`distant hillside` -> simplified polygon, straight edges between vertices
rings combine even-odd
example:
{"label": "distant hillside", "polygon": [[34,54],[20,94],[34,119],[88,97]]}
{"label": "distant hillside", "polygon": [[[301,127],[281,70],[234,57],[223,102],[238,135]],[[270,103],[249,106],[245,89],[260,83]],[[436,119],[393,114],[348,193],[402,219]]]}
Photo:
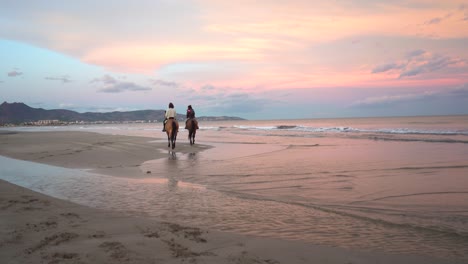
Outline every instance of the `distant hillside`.
{"label": "distant hillside", "polygon": [[[40,120],[58,120],[64,122],[89,122],[108,121],[117,122],[136,121],[140,120],[147,121],[152,121],[156,120],[161,121],[164,119],[164,110],[145,110],[121,112],[118,111],[105,113],[93,112],[80,113],[73,111],[61,109],[46,110],[41,108],[33,108],[23,103],[9,103],[5,102],[0,105],[0,125],[9,124],[19,124],[29,122],[36,122]],[[234,117],[200,117],[200,119],[207,120],[242,120],[242,118]],[[185,115],[178,114],[177,118],[180,120],[185,120]]]}

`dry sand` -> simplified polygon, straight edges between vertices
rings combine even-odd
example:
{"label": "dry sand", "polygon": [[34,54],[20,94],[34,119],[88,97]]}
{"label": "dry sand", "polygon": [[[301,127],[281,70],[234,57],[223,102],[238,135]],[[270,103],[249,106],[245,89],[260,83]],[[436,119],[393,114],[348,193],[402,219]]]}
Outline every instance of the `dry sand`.
{"label": "dry sand", "polygon": [[[392,255],[375,252],[363,252],[313,245],[300,242],[258,238],[179,225],[174,223],[160,222],[153,219],[123,216],[115,212],[94,209],[44,195],[0,180],[0,263],[246,263],[284,264],[307,263],[458,263],[452,260],[439,260],[418,256]],[[166,143],[158,142],[148,138],[107,135],[83,132],[57,132],[11,133],[3,131],[0,135],[0,155],[71,168],[89,168],[112,176],[140,177],[146,173],[140,169],[140,164],[148,160],[160,158],[167,158],[167,154],[157,149],[166,149]],[[177,152],[199,151],[209,147],[202,145],[191,147],[184,143],[177,145]]]}

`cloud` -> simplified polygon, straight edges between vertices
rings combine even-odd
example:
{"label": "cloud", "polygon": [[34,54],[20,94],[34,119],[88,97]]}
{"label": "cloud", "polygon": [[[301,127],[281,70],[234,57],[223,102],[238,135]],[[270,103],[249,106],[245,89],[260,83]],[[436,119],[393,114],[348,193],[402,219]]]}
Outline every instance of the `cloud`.
{"label": "cloud", "polygon": [[419,74],[422,73],[423,68],[414,68],[416,69],[411,69],[403,72],[403,73],[400,74],[399,78],[408,77],[414,76]]}
{"label": "cloud", "polygon": [[102,88],[98,89],[98,92],[111,93],[119,93],[127,91],[145,91],[152,90],[151,88],[138,85],[134,83],[130,82],[125,82],[119,81],[112,77],[108,75],[104,75],[103,77],[92,80],[91,83],[95,83],[102,84]]}
{"label": "cloud", "polygon": [[265,105],[267,105],[269,100],[262,98],[256,98],[247,93],[236,93],[216,98],[215,104],[208,105],[207,109],[212,109],[210,110],[217,111],[227,113],[250,113],[262,111]]}
{"label": "cloud", "polygon": [[162,87],[175,88],[179,86],[179,84],[175,82],[160,80],[151,79],[149,80],[151,84],[157,86]]}
{"label": "cloud", "polygon": [[[454,15],[451,11],[444,16],[442,17],[436,17],[429,20],[424,23],[424,24],[429,25],[438,24],[447,19],[453,16]],[[463,9],[458,8],[458,11],[460,11]]]}
{"label": "cloud", "polygon": [[426,25],[439,24],[443,19],[439,17],[435,18],[429,20],[425,22]]}
{"label": "cloud", "polygon": [[376,96],[368,97],[354,102],[349,106],[354,107],[378,107],[387,106],[391,107],[397,104],[402,103],[410,104],[419,101],[424,101],[430,99],[451,98],[453,99],[455,97],[459,99],[462,98],[468,98],[468,82],[466,84],[453,88],[436,91],[426,91],[418,93],[412,93],[400,94],[388,95]]}
{"label": "cloud", "polygon": [[7,73],[7,76],[12,77],[14,77],[22,75],[24,73],[14,70],[12,71]]}
{"label": "cloud", "polygon": [[89,112],[95,112],[101,113],[110,112],[121,112],[134,111],[141,110],[141,108],[129,107],[118,107],[98,106],[82,106],[78,107],[72,104],[70,107],[65,107],[63,108],[68,109],[82,113]]}
{"label": "cloud", "polygon": [[[209,82],[218,85],[231,85],[235,87],[265,87],[269,89],[292,88],[305,88],[348,85],[352,80],[352,85],[372,85],[388,76],[372,76],[360,73],[371,63],[375,68],[373,73],[393,72],[398,77],[402,63],[398,61],[388,61],[387,57],[405,48],[412,49],[416,47],[433,48],[457,54],[461,42],[468,35],[463,22],[450,19],[434,26],[422,26],[424,22],[436,17],[443,17],[448,8],[457,8],[460,4],[410,1],[387,2],[366,0],[354,1],[260,1],[253,6],[246,1],[235,2],[206,0],[196,1],[145,1],[130,8],[123,0],[112,1],[112,12],[100,12],[107,9],[108,2],[79,1],[64,5],[59,2],[36,3],[30,1],[27,6],[17,1],[9,1],[8,8],[0,9],[0,15],[7,23],[0,23],[0,32],[6,39],[51,51],[78,59],[86,64],[113,70],[115,79],[120,74],[138,73],[163,79],[154,83],[136,82],[143,86],[158,89],[176,87],[167,80],[198,85]],[[378,39],[382,47],[369,47],[369,38]],[[122,92],[122,89],[110,89],[106,92]],[[426,37],[431,35],[440,37],[436,40]],[[425,7],[417,8],[416,2]],[[75,80],[81,75],[73,74]]]}
{"label": "cloud", "polygon": [[452,58],[447,56],[437,55],[432,55],[425,59],[422,63],[418,62],[411,61],[406,65],[404,70],[400,74],[399,78],[415,76],[424,73],[429,73],[433,72],[438,71],[447,67],[461,62],[461,60]]}
{"label": "cloud", "polygon": [[418,100],[428,96],[431,93],[425,93],[427,94],[422,93],[424,94],[409,94],[389,95],[370,97],[368,97],[364,99],[356,101],[351,104],[351,106],[355,107],[370,106],[375,106],[390,105],[396,103],[408,101]]}
{"label": "cloud", "polygon": [[400,64],[394,63],[389,63],[387,64],[379,65],[375,67],[372,71],[372,73],[379,73],[388,71],[396,69],[400,69],[405,66]]}
{"label": "cloud", "polygon": [[426,53],[426,51],[422,49],[419,49],[411,51],[406,54],[406,58],[410,59],[414,57],[417,57]]}
{"label": "cloud", "polygon": [[468,21],[468,11],[467,13],[468,9],[467,6],[465,4],[461,4],[458,8],[458,11],[463,12],[464,12],[463,14],[464,18],[463,16],[462,21]]}
{"label": "cloud", "polygon": [[436,72],[445,70],[446,72],[449,67],[454,67],[459,69],[467,67],[467,62],[465,60],[439,54],[434,54],[421,49],[416,49],[405,54],[404,58],[397,61],[375,66],[371,72],[373,74],[385,72],[393,70],[397,70],[398,76],[399,79],[416,76],[418,75]]}
{"label": "cloud", "polygon": [[216,89],[214,86],[210,85],[205,85],[203,86],[199,89],[206,91],[212,91]]}
{"label": "cloud", "polygon": [[464,83],[466,84],[461,85],[458,87],[450,91],[451,94],[457,96],[457,97],[461,97],[468,98],[468,83]]}
{"label": "cloud", "polygon": [[45,77],[46,80],[61,81],[64,83],[67,83],[72,82],[69,78],[69,76],[63,75],[65,76],[51,77]]}
{"label": "cloud", "polygon": [[[421,32],[420,24],[432,17],[443,17],[438,3],[424,3],[425,8],[416,8],[415,1],[400,1],[384,4],[380,1],[309,1],[299,0],[290,2],[276,1],[259,1],[253,8],[247,1],[235,2],[203,0],[199,1],[145,1],[129,9],[125,1],[112,1],[112,13],[103,13],[96,10],[107,10],[107,1],[96,3],[85,1],[64,5],[59,2],[35,3],[31,2],[26,6],[17,1],[10,1],[5,11],[0,10],[0,17],[4,17],[6,22],[0,24],[0,30],[5,38],[35,45],[76,57],[85,62],[123,71],[140,72],[150,72],[168,65],[184,63],[188,61],[200,61],[205,62],[208,58],[215,66],[221,60],[231,60],[242,63],[252,61],[257,65],[262,65],[258,61],[269,67],[272,63],[282,61],[285,65],[307,60],[303,53],[290,51],[308,50],[309,44],[352,38],[354,45],[358,36],[369,35],[408,36],[413,37],[429,33],[446,38],[463,38],[466,34],[466,30],[453,30],[462,23],[454,24],[443,23],[443,27]],[[278,70],[275,74],[281,74],[284,70]]]}
{"label": "cloud", "polygon": [[191,95],[187,98],[192,105],[199,105],[198,109],[205,113],[219,113],[225,115],[237,115],[254,114],[263,111],[268,106],[272,104],[274,100],[268,98],[248,91],[243,91],[230,87],[222,87],[211,85],[204,85],[196,89],[188,88],[180,92],[185,95]]}
{"label": "cloud", "polygon": [[386,72],[392,70],[402,70],[400,74],[400,78],[406,76],[411,76],[419,74],[423,70],[419,69],[415,69],[410,66],[415,63],[414,62],[422,60],[425,54],[429,53],[422,49],[417,49],[409,52],[405,54],[406,61],[398,62],[394,62],[378,65],[372,70],[372,74]]}

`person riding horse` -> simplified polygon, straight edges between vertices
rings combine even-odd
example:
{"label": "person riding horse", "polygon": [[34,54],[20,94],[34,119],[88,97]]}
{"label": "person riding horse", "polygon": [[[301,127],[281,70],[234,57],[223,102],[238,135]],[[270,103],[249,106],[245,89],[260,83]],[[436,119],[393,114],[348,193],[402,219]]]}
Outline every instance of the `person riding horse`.
{"label": "person riding horse", "polygon": [[168,139],[168,147],[172,147],[173,150],[175,147],[177,135],[179,127],[178,120],[177,122],[176,115],[177,117],[176,112],[172,103],[169,103],[168,109],[167,110],[165,114],[166,119],[165,119],[163,131],[167,131],[166,132]]}
{"label": "person riding horse", "polygon": [[168,106],[168,108],[165,112],[165,118],[163,124],[163,130],[161,131],[165,132],[166,131],[165,126],[167,122],[168,119],[176,119],[177,114],[176,113],[176,109],[175,111],[174,106],[172,102],[170,102]]}
{"label": "person riding horse", "polygon": [[198,124],[198,122],[195,116],[195,112],[191,105],[188,105],[188,108],[186,114],[186,124],[185,129],[189,129],[188,126],[188,122],[189,120],[193,120],[195,123],[196,130],[197,129],[199,129]]}

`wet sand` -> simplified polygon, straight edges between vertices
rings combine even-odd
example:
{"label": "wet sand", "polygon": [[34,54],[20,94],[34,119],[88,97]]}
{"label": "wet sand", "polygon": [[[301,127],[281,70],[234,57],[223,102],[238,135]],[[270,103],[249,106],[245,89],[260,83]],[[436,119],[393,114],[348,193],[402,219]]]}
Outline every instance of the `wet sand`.
{"label": "wet sand", "polygon": [[[244,236],[159,221],[153,218],[131,217],[111,211],[99,210],[50,197],[0,180],[0,259],[5,263],[271,263],[445,263],[457,263],[453,261],[417,256],[383,254],[378,252],[361,252],[321,246],[299,242]],[[142,164],[146,161],[168,157],[166,142],[150,138],[106,135],[84,132],[53,132],[15,133],[3,132],[0,135],[0,155],[14,158],[70,168],[87,169],[112,176],[142,178],[148,173]],[[191,153],[210,148],[204,144],[191,147],[186,143],[178,143],[177,152]]]}
{"label": "wet sand", "polygon": [[[74,131],[60,132],[8,132],[4,131],[0,133],[0,155],[22,160],[30,161],[68,168],[90,169],[95,172],[114,176],[139,177],[147,173],[141,170],[140,165],[145,161],[167,157],[167,143],[165,143],[165,138],[158,139],[154,138],[136,137],[130,137],[118,135],[110,135],[88,132],[78,132]],[[183,153],[194,152],[209,148],[209,146],[197,144],[191,148],[189,144],[177,144],[177,152]]]}

